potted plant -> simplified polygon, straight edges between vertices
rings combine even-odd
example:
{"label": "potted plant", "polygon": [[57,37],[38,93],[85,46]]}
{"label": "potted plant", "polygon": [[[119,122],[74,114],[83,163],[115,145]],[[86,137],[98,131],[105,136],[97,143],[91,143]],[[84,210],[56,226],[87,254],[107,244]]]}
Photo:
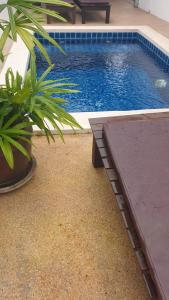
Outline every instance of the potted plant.
{"label": "potted plant", "polygon": [[[59,95],[69,93],[78,92],[69,88],[75,85],[66,82],[57,80],[47,80],[46,78],[53,66],[47,52],[43,46],[32,33],[36,33],[41,35],[55,46],[60,48],[63,51],[54,39],[52,39],[42,26],[39,16],[43,14],[47,14],[51,16],[65,21],[58,13],[41,7],[36,5],[36,3],[44,3],[64,5],[70,5],[60,0],[7,0],[5,4],[0,4],[0,12],[6,9],[8,13],[9,21],[0,20],[0,28],[2,32],[0,39],[0,58],[3,62],[4,56],[4,47],[8,37],[16,42],[19,35],[22,40],[30,51],[30,67],[24,79],[19,73],[14,73],[11,68],[7,70],[4,84],[0,86],[0,190],[9,186],[9,190],[13,187],[17,188],[17,183],[24,182],[24,178],[28,175],[31,170],[33,164],[32,147],[31,136],[32,138],[32,126],[35,125],[46,135],[48,142],[54,139],[51,128],[51,126],[56,130],[63,141],[63,134],[59,125],[67,125],[73,128],[80,128],[80,126],[73,117],[62,108],[61,104],[65,103],[65,100]],[[40,78],[37,78],[36,67],[36,57],[34,49],[36,45],[45,57],[49,64],[47,70],[42,74]]]}

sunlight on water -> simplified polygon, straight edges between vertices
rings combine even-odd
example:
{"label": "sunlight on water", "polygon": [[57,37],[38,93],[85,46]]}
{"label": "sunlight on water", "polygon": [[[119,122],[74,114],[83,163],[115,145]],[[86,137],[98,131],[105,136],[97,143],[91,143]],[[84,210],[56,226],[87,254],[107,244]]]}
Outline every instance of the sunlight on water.
{"label": "sunlight on water", "polygon": [[[64,77],[69,78],[71,82],[77,83],[80,93],[76,94],[65,95],[65,98],[69,100],[66,110],[70,112],[101,111],[134,110],[145,109],[164,108],[169,107],[169,73],[164,64],[161,64],[147,53],[139,44],[134,43],[125,44],[108,42],[91,44],[82,42],[82,44],[62,45],[68,55],[65,56],[57,50],[52,45],[46,45],[46,48],[55,66],[49,77],[51,79],[56,79]],[[47,65],[43,57],[38,52],[37,67],[39,76],[44,71]]]}

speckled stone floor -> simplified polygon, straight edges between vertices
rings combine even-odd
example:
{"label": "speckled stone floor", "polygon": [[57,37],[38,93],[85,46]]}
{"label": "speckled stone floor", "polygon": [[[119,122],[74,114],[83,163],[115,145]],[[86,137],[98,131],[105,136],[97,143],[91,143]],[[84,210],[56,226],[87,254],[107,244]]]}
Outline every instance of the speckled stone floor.
{"label": "speckled stone floor", "polygon": [[90,134],[82,135],[66,136],[66,145],[56,138],[56,143],[48,147],[45,137],[34,137],[35,147],[34,152],[38,161],[38,166],[35,177],[26,186],[15,192],[1,196],[0,203],[0,300],[7,300],[125,300],[148,300],[147,292],[135,257],[122,224],[121,218],[115,203],[111,188],[103,169],[94,169],[91,164],[91,149],[92,139]]}

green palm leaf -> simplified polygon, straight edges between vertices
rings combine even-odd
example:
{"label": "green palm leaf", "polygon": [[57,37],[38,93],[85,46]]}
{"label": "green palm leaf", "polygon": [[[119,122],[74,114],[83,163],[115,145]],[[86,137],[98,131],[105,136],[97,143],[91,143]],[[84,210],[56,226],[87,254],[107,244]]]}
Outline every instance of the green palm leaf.
{"label": "green palm leaf", "polygon": [[13,152],[10,144],[4,137],[4,141],[1,137],[0,140],[0,148],[10,168],[13,169],[14,165],[14,163]]}
{"label": "green palm leaf", "polygon": [[63,49],[59,45],[53,38],[51,38],[40,23],[42,19],[37,18],[37,13],[42,16],[44,15],[49,15],[58,19],[64,22],[67,21],[55,11],[34,5],[38,3],[44,3],[57,5],[62,6],[71,6],[71,4],[65,2],[60,0],[46,0],[42,1],[26,0],[8,0],[6,4],[0,4],[0,12],[6,9],[8,13],[9,21],[4,20],[0,20],[0,27],[3,32],[0,38],[0,57],[3,61],[3,50],[6,42],[9,37],[13,40],[16,41],[19,35],[31,53],[31,55],[35,58],[34,46],[37,45],[44,56],[47,60],[49,64],[51,63],[46,51],[42,44],[34,37],[30,38],[30,30],[39,34],[46,39],[56,47],[58,48],[64,53]]}
{"label": "green palm leaf", "polygon": [[6,138],[9,142],[11,144],[16,148],[26,157],[30,160],[30,156],[26,149],[18,142],[17,141],[13,139],[8,136],[6,136]]}
{"label": "green palm leaf", "polygon": [[[60,127],[64,125],[68,125],[72,128],[81,128],[74,118],[59,105],[65,103],[65,99],[61,98],[61,94],[74,93],[78,92],[77,90],[70,88],[76,85],[67,82],[64,78],[57,80],[50,80],[46,79],[53,67],[49,56],[46,50],[37,38],[31,33],[37,33],[47,40],[64,53],[63,49],[59,46],[57,42],[46,32],[41,23],[43,14],[47,14],[60,20],[65,21],[63,17],[56,12],[42,7],[36,6],[37,3],[44,3],[56,5],[71,6],[71,5],[61,0],[7,0],[7,4],[0,4],[0,12],[6,9],[10,21],[0,20],[0,28],[2,32],[0,39],[0,60],[4,60],[3,49],[8,38],[16,41],[19,36],[31,53],[30,68],[23,79],[19,73],[14,74],[11,68],[7,70],[5,78],[5,84],[0,86],[0,148],[10,168],[14,168],[14,161],[13,152],[14,148],[18,149],[21,153],[29,159],[29,154],[22,144],[23,142],[31,143],[30,138],[32,133],[24,129],[35,124],[36,124],[46,136],[49,143],[51,139],[54,141],[54,137],[50,125],[52,125],[57,131],[63,141],[63,134]],[[35,47],[36,45],[48,62],[49,66],[39,79],[37,79],[36,68],[36,63]],[[53,94],[59,94],[59,97],[53,97]]]}

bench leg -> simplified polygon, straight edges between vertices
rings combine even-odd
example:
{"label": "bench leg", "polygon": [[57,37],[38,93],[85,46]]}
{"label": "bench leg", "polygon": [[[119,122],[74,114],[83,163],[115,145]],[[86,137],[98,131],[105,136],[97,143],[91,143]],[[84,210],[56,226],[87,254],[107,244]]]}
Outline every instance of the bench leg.
{"label": "bench leg", "polygon": [[72,24],[75,24],[76,22],[76,10],[75,6],[72,10]]}
{"label": "bench leg", "polygon": [[109,24],[110,20],[110,11],[111,7],[110,6],[106,8],[106,19],[105,23],[108,24]]}
{"label": "bench leg", "polygon": [[82,24],[85,24],[86,23],[85,14],[85,10],[83,9],[81,10],[82,18]]}
{"label": "bench leg", "polygon": [[103,167],[102,159],[101,158],[96,142],[95,138],[93,135],[93,139],[92,154],[92,162],[94,167],[96,168]]}
{"label": "bench leg", "polygon": [[48,14],[47,16],[47,24],[50,24],[51,22],[51,18]]}

